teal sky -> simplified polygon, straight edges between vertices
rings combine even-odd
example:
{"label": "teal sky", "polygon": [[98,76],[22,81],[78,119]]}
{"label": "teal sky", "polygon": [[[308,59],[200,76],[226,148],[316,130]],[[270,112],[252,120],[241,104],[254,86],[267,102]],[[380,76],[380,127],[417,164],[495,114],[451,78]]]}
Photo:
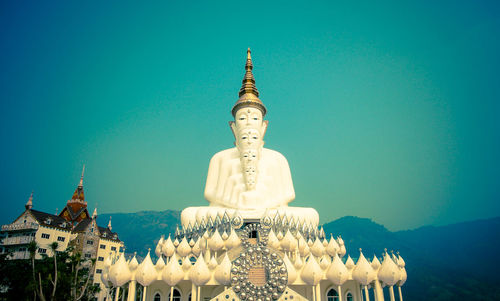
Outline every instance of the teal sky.
{"label": "teal sky", "polygon": [[77,185],[83,162],[86,166],[85,191],[91,210],[97,205],[101,213],[175,209],[204,205],[203,192],[209,160],[214,153],[234,145],[228,125],[243,75],[247,47],[251,47],[257,86],[267,107],[270,124],[265,138],[267,147],[281,152],[289,161],[297,197],[291,205],[316,207],[323,223],[345,215],[367,216],[395,231],[430,224],[437,225],[500,215],[500,54],[500,9],[497,1],[246,1],[147,1],[140,4],[123,1],[1,1],[0,6],[0,150],[1,223],[6,223],[20,214],[31,191],[35,190],[34,207],[49,212],[62,209]]}

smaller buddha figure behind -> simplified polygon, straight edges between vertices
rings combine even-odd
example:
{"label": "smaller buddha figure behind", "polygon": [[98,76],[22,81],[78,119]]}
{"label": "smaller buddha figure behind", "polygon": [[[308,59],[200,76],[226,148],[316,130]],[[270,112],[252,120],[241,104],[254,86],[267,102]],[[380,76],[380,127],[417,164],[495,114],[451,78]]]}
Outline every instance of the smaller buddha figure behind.
{"label": "smaller buddha figure behind", "polygon": [[277,151],[264,148],[264,138],[268,125],[268,121],[264,119],[267,110],[260,99],[252,72],[253,67],[249,49],[247,53],[246,71],[242,86],[239,93],[239,98],[231,111],[235,121],[230,121],[230,127],[235,138],[235,147],[221,151],[215,154],[210,161],[204,195],[210,203],[210,207],[192,207],[184,209],[181,215],[182,224],[186,226],[211,216],[221,215],[237,211],[244,218],[250,219],[261,218],[266,214],[274,216],[277,212],[281,215],[293,216],[316,226],[319,221],[319,216],[315,209],[309,208],[288,207],[288,203],[295,199],[295,194],[289,166],[285,157]]}

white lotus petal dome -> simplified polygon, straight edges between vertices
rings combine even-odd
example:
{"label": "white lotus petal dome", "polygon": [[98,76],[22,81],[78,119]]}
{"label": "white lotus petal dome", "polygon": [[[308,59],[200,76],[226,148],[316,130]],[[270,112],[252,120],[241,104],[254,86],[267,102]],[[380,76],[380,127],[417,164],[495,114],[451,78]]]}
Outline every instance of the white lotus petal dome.
{"label": "white lotus petal dome", "polygon": [[212,236],[207,240],[208,242],[208,247],[209,247],[211,251],[217,251],[223,248],[224,246],[224,242],[218,230],[216,230]]}
{"label": "white lotus petal dome", "polygon": [[329,255],[325,254],[326,255],[323,255],[321,259],[319,264],[322,270],[324,270],[324,271],[328,269],[331,263],[331,260]]}
{"label": "white lotus petal dome", "polygon": [[189,275],[190,280],[196,285],[200,286],[203,285],[209,281],[211,277],[211,274],[207,265],[204,260],[203,256],[199,256],[195,264],[191,269]]}
{"label": "white lotus petal dome", "polygon": [[380,268],[381,265],[380,262],[376,256],[374,255],[373,259],[372,260],[371,265],[375,272],[376,271]]}
{"label": "white lotus petal dome", "polygon": [[184,278],[184,272],[181,268],[179,261],[176,254],[174,253],[167,264],[163,271],[162,276],[162,280],[170,286],[174,286],[180,281]]}
{"label": "white lotus petal dome", "polygon": [[134,256],[130,261],[128,265],[129,265],[129,268],[131,272],[134,272],[138,266],[139,265],[137,260],[136,257],[136,253],[134,253]]}
{"label": "white lotus petal dome", "polygon": [[175,253],[175,247],[171,239],[170,234],[168,237],[164,242],[162,246],[162,252],[165,256],[170,257]]}
{"label": "white lotus petal dome", "polygon": [[115,286],[121,286],[128,282],[131,278],[131,274],[127,263],[125,259],[124,253],[121,253],[121,254],[118,260],[110,268],[109,275],[109,279],[113,284]]}
{"label": "white lotus petal dome", "polygon": [[219,282],[219,284],[224,285],[229,285],[230,283],[230,278],[231,268],[232,264],[227,253],[228,252],[226,252],[222,261],[221,264],[217,266],[214,272],[214,276],[215,280]]}
{"label": "white lotus petal dome", "polygon": [[148,253],[146,257],[137,268],[135,276],[137,282],[144,286],[148,286],[154,281],[157,279],[158,274],[153,264],[150,256],[150,252],[148,250]]}
{"label": "white lotus petal dome", "polygon": [[328,254],[333,257],[340,249],[340,248],[337,242],[333,237],[331,234],[330,240],[328,244],[325,249]]}
{"label": "white lotus petal dome", "polygon": [[161,273],[162,269],[165,267],[165,263],[162,257],[159,257],[155,265],[155,269],[159,272],[157,273]]}
{"label": "white lotus petal dome", "polygon": [[362,285],[366,285],[365,286],[369,284],[376,278],[376,274],[371,266],[366,259],[360,249],[360,256],[352,272],[352,276],[354,280],[355,280]]}
{"label": "white lotus petal dome", "polygon": [[164,241],[164,236],[162,235],[156,246],[155,251],[156,256],[159,257],[162,255],[162,249]]}
{"label": "white lotus petal dome", "polygon": [[182,265],[181,267],[186,273],[192,266],[192,264],[190,259],[189,256],[185,256],[182,261]]}
{"label": "white lotus petal dome", "polygon": [[184,237],[179,244],[176,251],[181,257],[185,257],[191,253],[191,248],[188,243],[186,237]]}
{"label": "white lotus petal dome", "polygon": [[349,255],[346,261],[345,265],[348,270],[352,270],[355,266],[354,262],[350,256],[351,255]]}
{"label": "white lotus petal dome", "polygon": [[388,286],[392,286],[396,284],[400,279],[400,270],[399,268],[394,261],[387,252],[385,252],[383,261],[380,268],[378,272],[378,279],[382,281],[384,284]]}
{"label": "white lotus petal dome", "polygon": [[192,251],[192,252],[195,256],[199,256],[201,252],[200,243],[201,239],[198,239],[194,244],[191,251]]}
{"label": "white lotus petal dome", "polygon": [[320,267],[315,257],[311,255],[308,259],[301,273],[301,277],[303,281],[310,285],[317,285],[321,279],[323,275],[323,272]]}
{"label": "white lotus petal dome", "polygon": [[317,257],[319,258],[320,257],[325,253],[325,248],[319,238],[318,237],[310,248],[312,254]]}
{"label": "white lotus petal dome", "polygon": [[235,231],[231,228],[229,236],[225,242],[226,249],[230,250],[231,249],[240,246],[241,242],[241,240]]}
{"label": "white lotus petal dome", "polygon": [[215,260],[215,255],[213,255],[207,265],[210,270],[214,270],[217,266],[218,264],[216,258]]}
{"label": "white lotus petal dome", "polygon": [[339,256],[335,253],[333,257],[333,260],[331,264],[326,273],[326,276],[328,280],[329,280],[336,285],[339,286],[343,285],[349,278],[349,271],[342,261],[341,260]]}

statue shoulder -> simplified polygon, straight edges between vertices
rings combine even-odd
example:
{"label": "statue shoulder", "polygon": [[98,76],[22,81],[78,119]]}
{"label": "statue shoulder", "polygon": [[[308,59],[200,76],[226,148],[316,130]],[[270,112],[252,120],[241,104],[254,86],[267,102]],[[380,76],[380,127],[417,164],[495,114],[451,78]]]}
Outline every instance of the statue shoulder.
{"label": "statue shoulder", "polygon": [[263,148],[263,152],[264,156],[268,157],[272,157],[273,159],[283,161],[287,163],[288,165],[288,162],[285,156],[279,152],[271,149],[265,148]]}
{"label": "statue shoulder", "polygon": [[229,158],[238,157],[238,151],[236,147],[228,149],[227,149],[220,151],[213,155],[210,161],[213,162]]}

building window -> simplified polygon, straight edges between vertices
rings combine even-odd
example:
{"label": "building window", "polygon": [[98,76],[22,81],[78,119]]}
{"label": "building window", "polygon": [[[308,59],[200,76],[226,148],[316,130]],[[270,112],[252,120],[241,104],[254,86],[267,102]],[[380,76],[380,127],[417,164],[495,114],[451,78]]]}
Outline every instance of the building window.
{"label": "building window", "polygon": [[154,301],[161,301],[161,295],[158,293],[156,293],[154,297]]}
{"label": "building window", "polygon": [[111,249],[111,251],[116,251],[116,247],[112,246]]}
{"label": "building window", "polygon": [[41,238],[45,239],[49,239],[50,238],[50,234],[44,233],[42,233],[41,236]]}
{"label": "building window", "polygon": [[86,253],[85,256],[85,258],[91,258],[91,254],[90,253]]}
{"label": "building window", "polygon": [[56,240],[63,242],[65,241],[65,237],[58,236],[58,239]]}
{"label": "building window", "polygon": [[[173,296],[172,300],[175,301],[181,301],[181,295],[178,289],[174,288],[173,292]],[[171,297],[169,293],[168,297],[169,299],[167,300],[170,300]]]}
{"label": "building window", "polygon": [[98,257],[98,261],[104,261],[104,257]]}
{"label": "building window", "polygon": [[102,273],[102,269],[96,269],[96,274],[101,274]]}
{"label": "building window", "polygon": [[351,293],[349,291],[346,295],[346,300],[349,301],[353,301],[353,297]]}
{"label": "building window", "polygon": [[40,248],[39,247],[38,252],[41,254],[46,254],[47,250],[48,249]]}
{"label": "building window", "polygon": [[122,247],[120,247],[119,251],[122,252],[124,252],[124,248]]}
{"label": "building window", "polygon": [[22,247],[18,249],[20,250],[18,251],[22,252],[26,251],[26,248]]}
{"label": "building window", "polygon": [[100,245],[100,249],[106,249],[106,245],[102,244]]}
{"label": "building window", "polygon": [[336,290],[332,288],[329,291],[328,289],[327,296],[327,301],[338,301],[338,294]]}
{"label": "building window", "polygon": [[91,240],[87,240],[87,245],[93,245],[94,242]]}

